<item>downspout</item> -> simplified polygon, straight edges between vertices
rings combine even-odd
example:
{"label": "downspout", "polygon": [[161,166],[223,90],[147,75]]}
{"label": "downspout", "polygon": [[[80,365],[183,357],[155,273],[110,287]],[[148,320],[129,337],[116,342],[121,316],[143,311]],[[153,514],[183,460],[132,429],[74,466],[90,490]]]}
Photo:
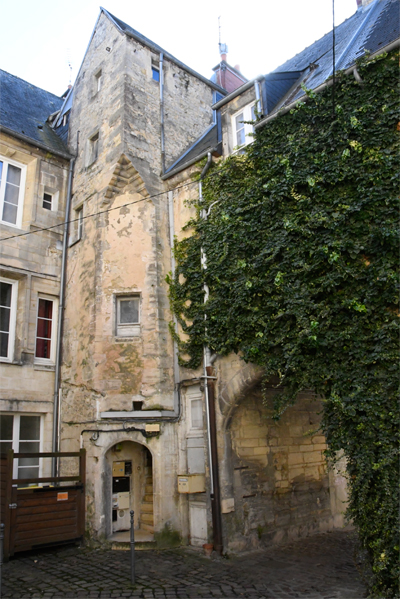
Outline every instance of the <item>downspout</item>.
{"label": "downspout", "polygon": [[[69,224],[70,210],[72,194],[72,186],[75,158],[71,158],[69,168],[67,195],[65,212],[63,242],[61,271],[60,290],[56,347],[55,379],[54,388],[53,423],[52,452],[58,452],[60,448],[60,394],[61,392],[60,383],[62,331],[66,281],[66,266],[68,242]],[[57,458],[52,458],[52,476],[57,476],[58,472],[58,462]],[[79,146],[79,130],[77,136],[77,153]]]}
{"label": "downspout", "polygon": [[260,93],[260,82],[256,79],[254,82],[255,95],[256,99],[256,110],[259,116],[263,115],[264,114],[263,109],[263,105]]}
{"label": "downspout", "polygon": [[162,174],[166,173],[165,172],[165,145],[164,122],[164,86],[163,63],[163,53],[160,53],[159,67],[160,85],[160,122],[161,144],[161,162]]}
{"label": "downspout", "polygon": [[[174,384],[174,412],[177,416],[178,420],[180,417],[181,412],[180,391],[180,377],[178,355],[178,346],[175,338],[173,341],[173,362]],[[174,278],[176,266],[174,252],[174,239],[175,235],[174,218],[173,191],[168,191],[169,226],[171,259],[171,268],[172,278]],[[176,315],[174,313],[173,320],[175,333],[178,329],[178,323]]]}
{"label": "downspout", "polygon": [[[208,456],[210,475],[210,496],[212,513],[214,544],[215,550],[221,555],[223,548],[222,533],[222,525],[218,461],[218,453],[215,410],[214,383],[213,368],[211,362],[211,356],[209,347],[205,344],[203,349],[204,377],[204,388],[206,409],[207,425],[208,451]],[[202,181],[211,165],[212,159],[211,152],[208,152],[208,157],[207,162],[201,174],[199,182],[199,199],[201,205],[203,201],[202,186]],[[201,248],[201,265],[203,270],[207,270],[207,261],[205,252]],[[204,303],[208,302],[209,294],[209,290],[208,285],[204,282]],[[201,215],[203,219],[207,219],[210,212],[202,208]],[[205,314],[205,321],[207,317]]]}

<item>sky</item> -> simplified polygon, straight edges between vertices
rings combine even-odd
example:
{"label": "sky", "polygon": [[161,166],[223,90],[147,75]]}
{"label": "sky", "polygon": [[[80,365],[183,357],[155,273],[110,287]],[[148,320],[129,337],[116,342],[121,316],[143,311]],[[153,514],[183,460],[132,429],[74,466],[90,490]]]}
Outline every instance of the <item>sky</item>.
{"label": "sky", "polygon": [[[228,44],[228,62],[233,66],[240,65],[241,72],[249,79],[271,71],[332,29],[332,0],[251,0],[247,2],[236,0],[202,0],[196,3],[185,0],[154,0],[146,2],[142,0],[103,0],[105,9],[159,45],[165,50],[207,78],[212,75],[212,68],[219,63],[219,31],[221,31],[221,42]],[[57,95],[64,93],[70,81],[74,82],[82,61],[100,10],[99,0],[16,0],[3,3],[0,27],[0,68]],[[356,0],[335,0],[335,25],[339,24],[356,11]]]}

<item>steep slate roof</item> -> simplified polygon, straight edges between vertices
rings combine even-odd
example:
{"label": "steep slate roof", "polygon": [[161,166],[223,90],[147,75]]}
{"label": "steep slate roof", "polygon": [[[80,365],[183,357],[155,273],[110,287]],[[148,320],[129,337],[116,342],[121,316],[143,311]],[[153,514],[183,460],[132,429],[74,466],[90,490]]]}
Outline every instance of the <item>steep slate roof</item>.
{"label": "steep slate roof", "polygon": [[[398,38],[400,34],[399,13],[400,4],[399,0],[374,0],[369,6],[360,9],[353,15],[335,28],[335,71],[344,70],[350,66],[367,51],[373,53]],[[303,71],[304,75],[301,79],[309,89],[314,89],[327,80],[332,74],[332,31],[331,31],[298,54],[284,63],[273,72],[277,73],[291,71]],[[286,104],[302,97],[304,94],[299,81],[290,94],[282,98],[278,105],[279,109]]]}
{"label": "steep slate roof", "polygon": [[171,176],[171,174],[178,170],[181,170],[183,166],[198,158],[208,151],[217,151],[218,155],[222,155],[222,144],[220,147],[220,142],[218,138],[218,124],[213,124],[194,142],[189,146],[171,166],[166,169],[165,174]]}
{"label": "steep slate roof", "polygon": [[62,141],[46,121],[49,115],[60,109],[63,103],[63,99],[0,69],[0,127],[23,136],[33,143],[38,143],[57,153],[68,155],[68,150]]}

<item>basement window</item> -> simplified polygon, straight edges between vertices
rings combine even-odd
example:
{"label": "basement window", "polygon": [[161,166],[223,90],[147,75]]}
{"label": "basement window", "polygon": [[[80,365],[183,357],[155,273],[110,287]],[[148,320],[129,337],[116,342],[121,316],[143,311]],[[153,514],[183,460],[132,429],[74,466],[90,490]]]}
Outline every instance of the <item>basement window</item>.
{"label": "basement window", "polygon": [[123,296],[117,296],[116,301],[116,336],[137,336],[140,331],[140,299],[138,295],[125,295]]}

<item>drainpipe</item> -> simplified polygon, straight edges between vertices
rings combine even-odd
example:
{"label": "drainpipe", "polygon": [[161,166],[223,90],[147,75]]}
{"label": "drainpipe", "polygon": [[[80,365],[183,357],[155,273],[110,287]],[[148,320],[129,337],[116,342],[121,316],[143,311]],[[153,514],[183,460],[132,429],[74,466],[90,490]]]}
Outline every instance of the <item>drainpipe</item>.
{"label": "drainpipe", "polygon": [[260,82],[256,79],[254,82],[255,95],[256,99],[256,109],[258,113],[258,115],[263,115],[263,105],[260,93]]}
{"label": "drainpipe", "polygon": [[[72,186],[75,158],[71,158],[69,168],[67,195],[65,213],[61,271],[60,292],[56,348],[55,378],[54,391],[53,424],[52,452],[59,452],[60,428],[60,395],[61,391],[60,384],[61,356],[62,330],[66,280],[66,268],[68,239],[70,210],[72,194]],[[52,460],[52,477],[57,476],[58,470],[58,459],[53,457]],[[79,131],[77,137],[77,151],[79,146]]]}
{"label": "drainpipe", "polygon": [[[221,555],[223,548],[222,531],[222,524],[219,477],[217,436],[215,408],[214,379],[210,350],[208,346],[204,345],[203,352],[204,374],[204,388],[206,408],[208,448],[208,457],[210,473],[210,494],[213,526],[214,546],[215,550]],[[199,184],[199,202],[203,203],[202,186],[202,181],[211,165],[212,160],[212,156],[209,151],[207,162],[201,174]],[[206,254],[201,248],[201,261],[202,269],[206,271],[207,265]],[[204,303],[208,302],[209,294],[209,290],[208,285],[204,282]],[[201,213],[202,218],[207,219],[210,211],[203,209]]]}
{"label": "drainpipe", "polygon": [[[177,419],[179,419],[181,411],[180,392],[180,377],[178,355],[178,345],[174,338],[173,343],[173,361],[174,383],[174,413],[177,414]],[[175,237],[174,220],[173,191],[168,191],[169,226],[171,259],[171,268],[172,278],[174,278],[176,266],[174,254],[173,250],[174,246],[174,237]],[[175,332],[178,330],[178,323],[176,315],[174,313],[173,319]]]}
{"label": "drainpipe", "polygon": [[165,147],[164,124],[164,86],[163,63],[163,53],[160,53],[159,65],[160,87],[160,115],[161,149],[161,158],[162,174],[166,173],[165,172]]}

